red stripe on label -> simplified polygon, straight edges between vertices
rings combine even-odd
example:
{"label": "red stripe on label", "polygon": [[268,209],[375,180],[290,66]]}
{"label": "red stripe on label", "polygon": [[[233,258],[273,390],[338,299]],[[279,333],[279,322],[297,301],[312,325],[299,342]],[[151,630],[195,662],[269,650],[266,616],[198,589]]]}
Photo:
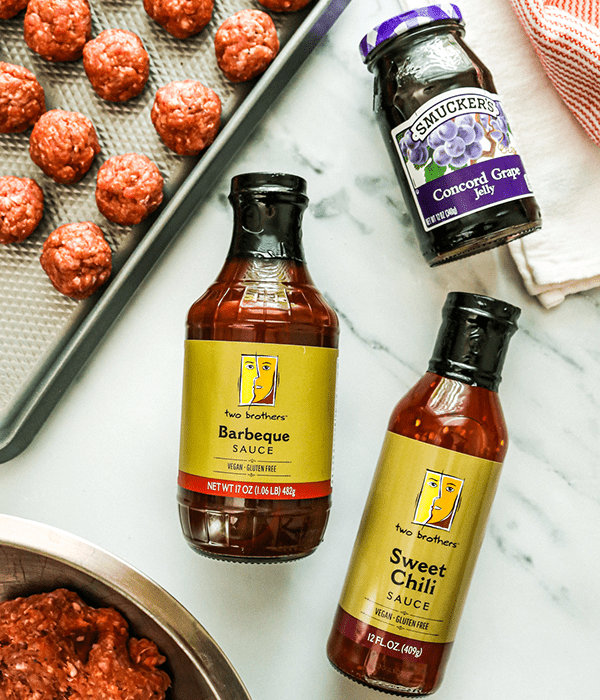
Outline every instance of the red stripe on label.
{"label": "red stripe on label", "polygon": [[338,624],[338,631],[352,641],[368,649],[373,649],[387,656],[400,659],[417,659],[428,664],[434,661],[437,665],[445,645],[441,643],[418,641],[382,630],[361,621],[341,609],[341,613]]}
{"label": "red stripe on label", "polygon": [[202,477],[179,471],[178,480],[178,485],[188,490],[209,495],[275,500],[292,500],[323,497],[329,495],[332,491],[330,480],[318,482],[300,483],[265,483],[232,481]]}

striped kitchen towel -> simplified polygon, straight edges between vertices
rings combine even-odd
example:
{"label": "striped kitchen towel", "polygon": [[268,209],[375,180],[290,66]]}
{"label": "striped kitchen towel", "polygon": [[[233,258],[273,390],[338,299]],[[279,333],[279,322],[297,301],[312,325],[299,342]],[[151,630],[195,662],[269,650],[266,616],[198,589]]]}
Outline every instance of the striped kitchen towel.
{"label": "striped kitchen towel", "polygon": [[[512,18],[516,18],[525,31],[521,38],[512,31],[501,35],[506,46],[495,43],[494,55],[503,57],[503,64],[511,79],[508,85],[513,103],[521,121],[527,150],[533,156],[528,161],[528,169],[542,213],[543,229],[509,244],[510,251],[528,291],[548,308],[558,305],[569,295],[600,287],[600,235],[598,229],[598,204],[600,200],[600,44],[600,0],[509,0],[487,0],[497,11],[499,26],[510,27]],[[512,6],[511,20],[503,13]],[[524,44],[536,52],[526,51]]]}
{"label": "striped kitchen towel", "polygon": [[517,15],[532,43],[548,76],[566,104],[595,143],[600,144],[600,0],[510,0]]}

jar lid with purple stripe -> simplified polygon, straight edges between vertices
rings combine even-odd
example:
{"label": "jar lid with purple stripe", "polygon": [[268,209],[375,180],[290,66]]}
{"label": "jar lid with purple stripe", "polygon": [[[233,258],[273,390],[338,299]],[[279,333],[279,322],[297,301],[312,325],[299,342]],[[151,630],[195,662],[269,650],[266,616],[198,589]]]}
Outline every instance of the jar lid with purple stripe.
{"label": "jar lid with purple stripe", "polygon": [[365,63],[369,55],[374,49],[387,40],[397,37],[413,29],[440,21],[452,20],[464,25],[461,11],[456,5],[449,3],[439,3],[408,11],[387,20],[370,31],[360,42],[359,49]]}

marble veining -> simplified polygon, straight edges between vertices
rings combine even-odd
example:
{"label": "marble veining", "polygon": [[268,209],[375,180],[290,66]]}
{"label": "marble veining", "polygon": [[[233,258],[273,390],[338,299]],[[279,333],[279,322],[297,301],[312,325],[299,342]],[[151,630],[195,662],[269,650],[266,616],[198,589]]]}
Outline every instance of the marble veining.
{"label": "marble veining", "polygon": [[[510,445],[479,560],[439,700],[526,700],[599,699],[595,676],[600,650],[600,353],[600,289],[574,295],[550,311],[529,295],[506,247],[431,270],[423,260],[372,110],[371,76],[359,58],[358,42],[369,29],[399,10],[394,0],[353,0],[323,42],[319,44],[235,157],[104,339],[28,450],[0,468],[0,511],[64,528],[123,558],[162,585],[197,617],[231,660],[255,700],[366,700],[380,695],[339,675],[326,661],[325,645],[388,420],[395,404],[427,369],[446,294],[454,289],[489,294],[522,307],[519,329],[511,343],[499,390],[510,435]],[[216,277],[229,247],[232,219],[227,197],[231,176],[253,170],[287,171],[307,178],[310,202],[304,220],[304,244],[310,275],[340,316],[341,331],[336,420],[333,507],[324,542],[313,556],[293,564],[264,566],[226,564],[199,557],[184,544],[176,517],[175,484],[178,457],[184,328],[187,309]],[[540,202],[550,203],[543,215],[555,218],[554,191],[569,182],[569,173],[557,173],[557,182],[536,175],[553,170],[555,143],[542,144],[535,123],[523,118],[511,87],[514,56],[506,65],[487,51],[506,32],[521,31],[507,0],[465,0],[459,3],[467,20],[467,41],[487,62],[502,92]],[[586,192],[600,199],[600,150],[572,174],[571,183],[586,181]],[[577,210],[568,213],[577,224]]]}

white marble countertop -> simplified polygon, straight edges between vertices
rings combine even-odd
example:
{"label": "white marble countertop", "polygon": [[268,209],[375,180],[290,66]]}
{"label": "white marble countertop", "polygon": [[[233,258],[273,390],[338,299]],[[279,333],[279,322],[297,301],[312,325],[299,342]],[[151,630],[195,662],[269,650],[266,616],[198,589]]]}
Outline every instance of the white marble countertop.
{"label": "white marble countertop", "polygon": [[[523,308],[519,331],[512,340],[500,390],[511,442],[491,519],[439,700],[545,700],[570,696],[583,700],[598,700],[595,677],[600,649],[600,446],[600,290],[572,296],[549,312],[527,293],[507,248],[431,270],[422,259],[371,109],[371,77],[360,61],[356,46],[366,31],[398,10],[392,2],[353,0],[326,39],[318,46],[143,285],[24,454],[0,466],[0,511],[65,529],[121,557],[159,583],[191,611],[217,641],[242,678],[254,700],[363,700],[377,695],[332,670],[325,656],[325,645],[388,418],[395,403],[425,371],[439,325],[442,303],[450,290],[474,291],[501,298]],[[304,223],[305,252],[312,277],[340,315],[341,334],[332,514],[324,542],[312,557],[287,565],[245,566],[208,560],[187,547],[180,533],[175,498],[179,435],[184,323],[187,309],[215,278],[229,246],[232,214],[226,199],[231,176],[253,170],[289,171],[307,178],[311,202]],[[488,3],[464,2],[468,42],[485,61],[486,31],[500,32],[475,13]],[[535,171],[553,147],[547,152],[526,152],[525,161]],[[520,31],[507,0],[494,0],[501,5],[511,31]],[[501,66],[490,66],[499,83],[511,83]],[[540,205],[553,194],[548,188],[539,194]],[[594,188],[600,198],[600,178]]]}

